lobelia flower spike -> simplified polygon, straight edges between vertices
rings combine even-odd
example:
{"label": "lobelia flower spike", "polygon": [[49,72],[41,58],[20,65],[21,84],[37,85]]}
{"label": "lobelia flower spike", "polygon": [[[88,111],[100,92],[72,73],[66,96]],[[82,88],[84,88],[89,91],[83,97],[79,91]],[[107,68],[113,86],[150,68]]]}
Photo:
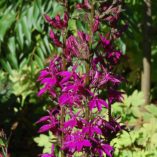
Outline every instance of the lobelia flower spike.
{"label": "lobelia flower spike", "polygon": [[[74,157],[76,152],[82,152],[82,156],[103,157],[105,153],[107,157],[112,157],[114,149],[110,144],[111,140],[116,137],[117,133],[123,128],[111,114],[111,108],[113,103],[123,101],[123,92],[120,91],[118,87],[124,79],[115,73],[115,66],[117,66],[120,61],[122,54],[120,50],[115,49],[114,45],[113,45],[115,38],[113,38],[112,29],[115,28],[119,18],[121,1],[100,3],[100,6],[88,0],[85,0],[81,3],[77,4],[77,9],[84,9],[88,16],[89,29],[88,32],[85,32],[78,30],[76,36],[68,32],[68,22],[70,18],[70,14],[66,11],[62,19],[59,15],[51,19],[48,15],[45,15],[45,20],[53,27],[49,34],[55,47],[62,49],[62,54],[53,57],[48,67],[42,70],[37,80],[42,86],[38,94],[40,96],[47,93],[54,103],[52,109],[48,109],[48,115],[40,118],[36,123],[38,124],[42,124],[38,132],[44,133],[49,131],[59,139],[52,145],[51,152],[39,155],[42,157],[52,157],[59,156],[58,150],[62,152],[62,157]],[[111,31],[105,35],[100,32],[100,25],[105,24],[106,20],[111,26]],[[60,42],[59,36],[54,33],[56,28],[58,34],[62,36]],[[99,7],[97,12],[95,12],[94,7],[95,5]],[[84,72],[80,70],[83,66],[85,70]],[[101,10],[103,15],[97,13]],[[65,6],[66,8],[68,3],[67,2]],[[63,113],[63,108],[64,110],[64,116]]]}

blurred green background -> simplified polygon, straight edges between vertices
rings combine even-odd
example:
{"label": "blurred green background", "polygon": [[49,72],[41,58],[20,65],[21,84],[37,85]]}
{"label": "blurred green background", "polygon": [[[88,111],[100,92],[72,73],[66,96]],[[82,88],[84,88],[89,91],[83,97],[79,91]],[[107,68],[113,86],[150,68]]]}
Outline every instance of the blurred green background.
{"label": "blurred green background", "polygon": [[[56,49],[52,46],[48,36],[49,28],[48,24],[45,21],[43,15],[48,14],[54,17],[55,15],[63,13],[63,7],[58,4],[56,0],[0,0],[0,130],[3,129],[7,137],[11,136],[9,143],[9,153],[11,157],[33,157],[40,153],[49,149],[49,140],[48,135],[38,135],[37,132],[38,127],[35,124],[39,117],[45,114],[45,110],[51,103],[44,97],[37,97],[37,93],[39,89],[39,85],[36,81],[40,70],[46,67],[53,55],[56,54]],[[121,17],[122,23],[127,22],[128,26],[127,30],[117,42],[118,47],[123,51],[125,58],[121,60],[121,63],[117,69],[127,79],[127,83],[121,87],[126,93],[123,103],[117,104],[114,105],[113,114],[121,116],[121,122],[127,126],[127,131],[124,131],[111,143],[116,147],[114,157],[157,157],[157,97],[157,37],[157,0],[147,0],[146,3],[142,0],[125,0]],[[147,67],[151,66],[151,71],[146,72],[143,78],[140,76],[143,72],[145,62],[142,61],[146,59]],[[75,29],[76,21],[72,21],[68,23],[71,30]],[[75,0],[69,0],[70,3],[75,3]],[[149,79],[149,74],[151,79],[152,80],[147,79],[147,75]],[[142,83],[142,79],[146,83]]]}

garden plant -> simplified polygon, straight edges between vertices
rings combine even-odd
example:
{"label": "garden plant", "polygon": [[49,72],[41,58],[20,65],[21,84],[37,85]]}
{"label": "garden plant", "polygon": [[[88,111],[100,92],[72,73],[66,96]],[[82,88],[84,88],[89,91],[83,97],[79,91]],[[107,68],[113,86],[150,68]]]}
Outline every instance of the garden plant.
{"label": "garden plant", "polygon": [[[49,131],[57,138],[53,139],[50,153],[41,154],[42,157],[67,156],[79,156],[78,153],[82,156],[105,156],[112,157],[114,149],[110,144],[111,141],[123,127],[118,123],[116,118],[112,116],[111,112],[113,103],[122,101],[124,93],[119,90],[119,86],[124,79],[116,73],[116,67],[122,56],[122,52],[118,49],[114,43],[116,39],[120,37],[126,26],[125,25],[118,29],[119,19],[121,11],[121,1],[106,2],[90,0],[92,1],[85,0],[81,3],[76,4],[74,10],[66,0],[60,2],[64,7],[64,15],[59,15],[52,17],[45,15],[45,20],[49,23],[52,28],[50,31],[49,35],[58,54],[54,56],[47,67],[41,71],[37,81],[39,81],[42,86],[38,94],[38,97],[46,93],[51,100],[52,106],[48,110],[48,114],[37,121],[37,123],[43,123],[39,130],[39,133],[47,132]],[[79,28],[76,23],[74,30],[69,29],[69,22],[74,22],[78,20],[85,25],[84,29]]]}

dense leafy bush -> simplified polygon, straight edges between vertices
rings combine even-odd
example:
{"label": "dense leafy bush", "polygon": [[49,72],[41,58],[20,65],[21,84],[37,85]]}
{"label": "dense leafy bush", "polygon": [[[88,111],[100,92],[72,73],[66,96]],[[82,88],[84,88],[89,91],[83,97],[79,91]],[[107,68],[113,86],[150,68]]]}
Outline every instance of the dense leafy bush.
{"label": "dense leafy bush", "polygon": [[113,106],[113,110],[115,115],[121,115],[121,121],[127,126],[127,130],[123,131],[118,137],[112,141],[112,143],[115,147],[116,148],[115,153],[115,157],[156,157],[157,155],[157,127],[156,123],[157,119],[157,108],[154,104],[149,104],[145,106],[143,106],[143,102],[144,98],[142,93],[137,91],[134,91],[132,95],[129,96],[125,95],[123,103],[118,103]]}

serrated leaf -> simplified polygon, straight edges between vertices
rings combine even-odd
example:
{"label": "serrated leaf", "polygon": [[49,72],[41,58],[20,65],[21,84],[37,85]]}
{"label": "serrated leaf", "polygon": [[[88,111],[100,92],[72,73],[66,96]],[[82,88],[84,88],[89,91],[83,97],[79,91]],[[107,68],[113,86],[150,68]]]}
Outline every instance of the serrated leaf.
{"label": "serrated leaf", "polygon": [[35,138],[34,137],[34,141],[39,145],[37,146],[44,147],[43,152],[44,153],[50,153],[51,152],[51,148],[52,144],[51,140],[55,138],[54,134],[53,136],[52,133],[49,132],[49,135],[46,135],[42,134]]}
{"label": "serrated leaf", "polygon": [[152,105],[145,106],[145,107],[149,113],[150,113],[154,116],[157,117],[157,106],[156,106],[152,104]]}

